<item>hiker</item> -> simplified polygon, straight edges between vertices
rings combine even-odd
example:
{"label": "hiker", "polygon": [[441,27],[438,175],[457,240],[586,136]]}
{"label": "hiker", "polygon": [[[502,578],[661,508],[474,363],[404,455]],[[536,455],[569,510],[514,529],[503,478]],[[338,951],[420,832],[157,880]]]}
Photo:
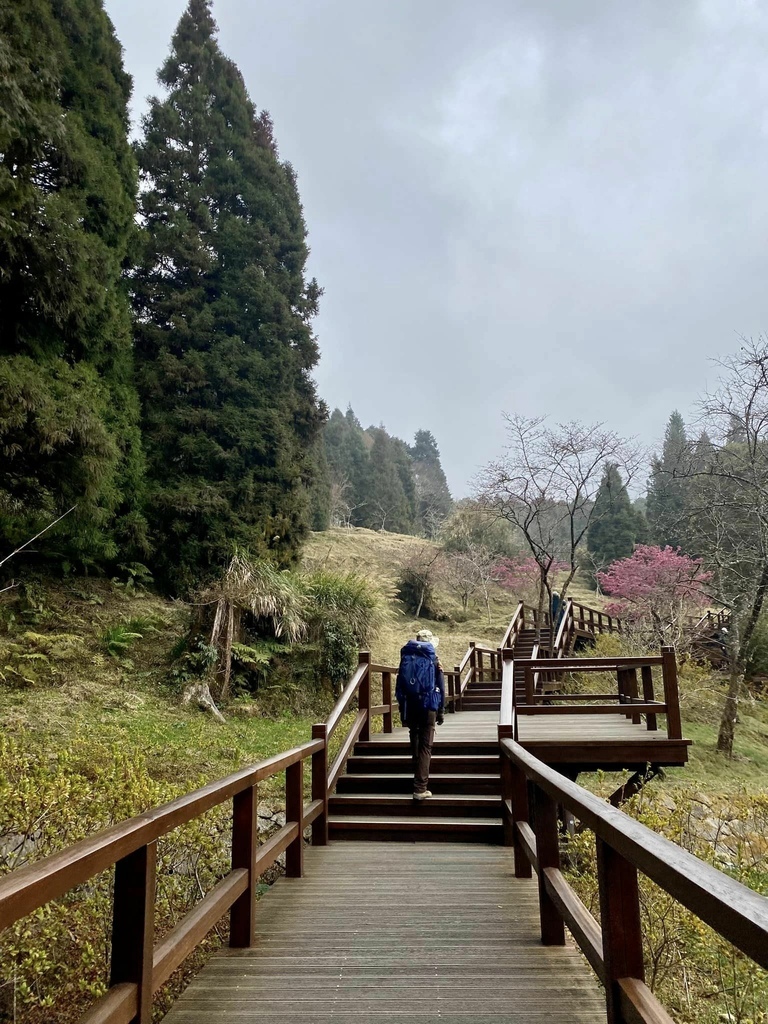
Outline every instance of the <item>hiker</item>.
{"label": "hiker", "polygon": [[439,641],[429,629],[423,629],[402,648],[396,686],[396,697],[399,707],[402,724],[409,729],[414,775],[414,800],[422,800],[433,796],[428,789],[429,770],[435,726],[443,723],[445,700],[443,673],[436,652]]}

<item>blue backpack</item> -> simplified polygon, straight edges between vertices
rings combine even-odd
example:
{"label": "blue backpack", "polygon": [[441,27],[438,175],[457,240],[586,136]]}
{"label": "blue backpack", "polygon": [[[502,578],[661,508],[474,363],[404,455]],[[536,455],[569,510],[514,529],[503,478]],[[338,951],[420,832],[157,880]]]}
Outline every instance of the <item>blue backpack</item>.
{"label": "blue backpack", "polygon": [[402,650],[398,676],[398,689],[403,692],[408,702],[417,703],[425,710],[436,710],[439,706],[439,694],[436,687],[435,651],[431,644],[411,640]]}

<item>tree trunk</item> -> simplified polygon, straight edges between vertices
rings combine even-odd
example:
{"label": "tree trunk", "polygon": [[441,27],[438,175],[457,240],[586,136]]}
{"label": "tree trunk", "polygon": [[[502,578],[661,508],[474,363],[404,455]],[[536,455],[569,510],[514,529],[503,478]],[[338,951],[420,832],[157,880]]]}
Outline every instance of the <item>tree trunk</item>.
{"label": "tree trunk", "polygon": [[736,722],[738,713],[738,704],[741,688],[742,674],[733,654],[731,657],[729,686],[721,718],[717,741],[717,751],[726,754],[729,758],[732,756]]}
{"label": "tree trunk", "polygon": [[536,633],[535,640],[537,644],[540,644],[546,589],[546,571],[540,566],[540,582],[538,604],[536,626]]}
{"label": "tree trunk", "polygon": [[748,653],[747,649],[751,641],[752,636],[758,622],[768,588],[768,560],[764,564],[760,579],[755,594],[753,604],[743,630],[740,646],[740,660],[746,665]]}

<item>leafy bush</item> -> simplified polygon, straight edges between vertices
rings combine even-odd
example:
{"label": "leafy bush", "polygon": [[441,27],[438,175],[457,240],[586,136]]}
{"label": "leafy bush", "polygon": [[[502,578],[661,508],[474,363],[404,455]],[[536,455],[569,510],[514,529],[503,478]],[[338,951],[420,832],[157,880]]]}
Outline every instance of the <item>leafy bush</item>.
{"label": "leafy bush", "polygon": [[84,639],[77,635],[66,633],[41,634],[27,629],[12,639],[0,639],[0,682],[14,688],[25,688],[45,684],[58,683],[65,666],[82,658],[84,650]]}
{"label": "leafy bush", "polygon": [[378,597],[366,579],[355,573],[339,574],[321,570],[304,577],[310,612],[308,617],[309,637],[316,644],[318,652],[318,670],[321,678],[329,680],[334,690],[338,691],[356,665],[359,648],[369,646],[381,616]]}
{"label": "leafy bush", "polygon": [[[640,895],[647,982],[680,1024],[719,1024],[723,1021],[756,1024],[768,1021],[768,974],[641,874]],[[679,791],[674,796],[647,788],[624,807],[632,816],[700,858],[720,868],[763,895],[768,895],[768,871],[766,867],[768,824],[768,795],[744,793],[706,796],[694,791]],[[577,833],[566,841],[569,879],[592,912],[599,917],[594,836],[589,832]]]}
{"label": "leafy bush", "polygon": [[120,658],[126,655],[135,640],[143,638],[143,633],[133,630],[129,624],[118,624],[107,629],[101,638],[105,652],[114,658]]}
{"label": "leafy bush", "polygon": [[[152,780],[142,753],[122,750],[84,738],[75,738],[68,747],[41,753],[32,736],[0,737],[0,875],[55,852],[110,825],[169,800],[191,788],[188,783],[177,785]],[[112,873],[107,871],[6,930],[0,938],[0,1020],[13,1020],[20,1024],[66,1024],[79,1020],[87,1005],[104,992],[108,984],[108,951],[110,942]],[[225,806],[172,833],[160,841],[155,916],[158,936],[162,936],[199,900],[200,889],[207,890],[229,870],[230,809]],[[214,931],[192,962],[193,966],[220,941]],[[159,1011],[166,1005],[168,989],[158,1001]],[[173,988],[178,991],[180,978],[174,978]]]}

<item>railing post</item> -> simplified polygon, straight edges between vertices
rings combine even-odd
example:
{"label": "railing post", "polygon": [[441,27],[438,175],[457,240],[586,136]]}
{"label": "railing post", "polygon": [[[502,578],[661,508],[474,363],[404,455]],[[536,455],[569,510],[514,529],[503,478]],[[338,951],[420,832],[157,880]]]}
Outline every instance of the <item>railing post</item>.
{"label": "railing post", "polygon": [[[627,669],[617,668],[617,679],[619,699],[619,703],[628,706],[632,703],[628,700],[630,693],[628,683]],[[624,711],[624,717],[628,719],[632,717],[632,709]]]}
{"label": "railing post", "polygon": [[[627,669],[627,680],[629,695],[631,700],[635,700],[639,698],[637,674],[636,668]],[[633,711],[631,718],[632,724],[640,724],[641,717],[639,712]]]}
{"label": "railing post", "polygon": [[231,864],[233,869],[244,869],[248,871],[248,887],[238,898],[232,906],[230,912],[230,932],[229,943],[231,948],[250,948],[254,945],[256,884],[255,863],[258,845],[257,787],[253,785],[236,794],[233,799],[233,820]]}
{"label": "railing post", "polygon": [[510,762],[511,774],[511,792],[513,827],[513,842],[515,877],[520,878],[532,878],[532,867],[521,844],[517,827],[517,822],[529,823],[530,818],[527,779],[523,770],[517,765]]}
{"label": "railing post", "polygon": [[297,836],[286,849],[286,877],[302,877],[303,873],[304,828],[303,821],[303,758],[286,768],[286,822],[298,822],[298,832]]}
{"label": "railing post", "polygon": [[328,844],[328,754],[327,723],[312,725],[312,738],[316,740],[320,738],[323,742],[323,748],[313,754],[311,766],[312,776],[312,800],[322,800],[324,809],[312,824],[312,845],[317,846],[324,846]]}
{"label": "railing post", "polygon": [[626,978],[644,980],[642,937],[637,869],[600,838],[596,836],[597,869],[599,888],[600,909],[606,981],[607,1024],[626,1024],[621,1008],[618,980]]}
{"label": "railing post", "polygon": [[358,693],[358,708],[367,712],[366,719],[360,734],[360,740],[364,742],[370,740],[371,698],[371,680],[370,665],[371,657],[370,652],[359,652],[359,664],[367,666],[365,673],[361,681]]}
{"label": "railing post", "polygon": [[157,849],[154,841],[117,861],[115,866],[110,986],[126,983],[137,984],[137,1013],[133,1020],[135,1024],[150,1024],[152,1017],[152,984],[156,871]]}
{"label": "railing post", "polygon": [[546,889],[545,868],[560,868],[559,835],[556,802],[538,786],[534,786],[534,827],[539,865],[538,880],[540,919],[542,943],[546,945],[565,945],[564,923],[557,908]]}
{"label": "railing post", "polygon": [[476,653],[477,661],[477,665],[476,678],[482,683],[484,680],[484,657],[483,652],[478,650]]}
{"label": "railing post", "polygon": [[390,672],[382,672],[382,703],[389,710],[385,710],[383,717],[383,733],[392,733],[393,729],[392,700],[392,677]]}
{"label": "railing post", "polygon": [[667,719],[667,737],[673,739],[681,739],[682,735],[676,660],[674,647],[668,646],[661,647],[663,663],[662,664],[663,680]]}
{"label": "railing post", "polygon": [[456,711],[461,711],[461,677],[460,666],[456,665],[454,672],[454,700],[452,703],[452,708]]}
{"label": "railing post", "polygon": [[475,641],[470,641],[470,660],[469,662],[471,671],[470,682],[474,681],[477,677],[477,652],[475,646]]}
{"label": "railing post", "polygon": [[525,666],[525,682],[526,704],[533,706],[534,704],[534,684],[533,680],[534,678],[533,669],[529,666]]}
{"label": "railing post", "polygon": [[[641,667],[641,672],[643,691],[644,702],[649,703],[655,701],[652,671],[651,665],[645,665]],[[646,713],[647,730],[652,731],[657,731],[657,716],[652,713]]]}
{"label": "railing post", "polygon": [[446,673],[448,691],[448,695],[450,699],[448,703],[448,713],[456,713],[456,703],[455,699],[456,691],[456,678],[455,673]]}

